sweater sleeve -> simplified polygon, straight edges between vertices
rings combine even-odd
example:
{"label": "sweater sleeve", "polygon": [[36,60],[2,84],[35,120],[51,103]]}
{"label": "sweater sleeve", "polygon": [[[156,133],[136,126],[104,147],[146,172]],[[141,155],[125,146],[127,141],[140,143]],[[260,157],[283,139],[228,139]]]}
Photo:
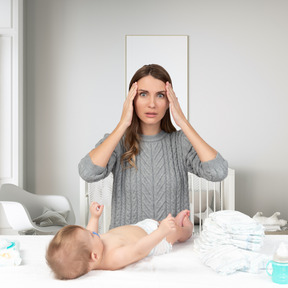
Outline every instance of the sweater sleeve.
{"label": "sweater sleeve", "polygon": [[198,156],[196,151],[184,133],[181,130],[182,134],[182,139],[183,151],[188,172],[190,172],[209,181],[217,182],[221,181],[227,177],[228,173],[228,162],[223,158],[218,151],[215,158],[211,160],[205,162],[201,162]]}
{"label": "sweater sleeve", "polygon": [[[79,176],[80,175],[82,179],[89,183],[98,181],[105,178],[109,175],[113,168],[116,162],[117,156],[117,152],[116,154],[117,146],[116,148],[113,152],[105,168],[94,164],[91,159],[89,153],[83,158],[81,160],[78,165]],[[103,138],[95,145],[95,148],[101,144],[109,135],[110,134],[105,134]]]}

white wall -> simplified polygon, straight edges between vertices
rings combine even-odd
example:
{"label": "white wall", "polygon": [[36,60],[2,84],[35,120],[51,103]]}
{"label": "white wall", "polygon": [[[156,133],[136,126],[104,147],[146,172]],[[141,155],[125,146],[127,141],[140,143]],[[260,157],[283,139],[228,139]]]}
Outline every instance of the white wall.
{"label": "white wall", "polygon": [[26,144],[25,188],[39,194],[54,193],[69,197],[77,215],[79,215],[79,183],[77,167],[79,161],[106,132],[111,132],[120,118],[125,90],[125,34],[156,34],[189,35],[189,106],[190,122],[203,138],[225,157],[236,171],[236,209],[253,216],[257,211],[263,211],[267,216],[278,210],[283,218],[288,219],[288,161],[288,114],[286,110],[288,106],[288,52],[288,1],[284,0],[214,0],[146,1],[124,0],[120,1],[70,0],[26,0]]}

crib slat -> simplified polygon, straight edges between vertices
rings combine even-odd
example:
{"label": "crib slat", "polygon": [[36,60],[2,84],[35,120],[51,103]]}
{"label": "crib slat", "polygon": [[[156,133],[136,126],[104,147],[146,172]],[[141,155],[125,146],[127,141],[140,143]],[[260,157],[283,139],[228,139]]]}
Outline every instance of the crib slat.
{"label": "crib slat", "polygon": [[222,181],[220,185],[220,194],[221,196],[220,195],[221,203],[221,210],[224,210],[224,181]]}
{"label": "crib slat", "polygon": [[206,218],[208,218],[209,214],[209,183],[206,179],[205,181],[206,185]]}
{"label": "crib slat", "polygon": [[201,215],[202,209],[201,204],[202,184],[201,186],[202,182],[202,178],[199,178],[199,193],[198,191],[199,197],[199,231],[201,234],[202,226],[202,213]]}
{"label": "crib slat", "polygon": [[192,174],[191,173],[189,179],[191,186],[190,186],[192,189],[191,201],[190,214],[190,219],[193,224],[193,232],[195,228],[194,223],[194,219],[195,211],[194,207],[195,203],[195,198],[194,181],[194,175]]}
{"label": "crib slat", "polygon": [[213,211],[216,212],[216,184],[214,181],[213,186],[213,196],[214,202],[213,205],[214,203],[213,207]]}

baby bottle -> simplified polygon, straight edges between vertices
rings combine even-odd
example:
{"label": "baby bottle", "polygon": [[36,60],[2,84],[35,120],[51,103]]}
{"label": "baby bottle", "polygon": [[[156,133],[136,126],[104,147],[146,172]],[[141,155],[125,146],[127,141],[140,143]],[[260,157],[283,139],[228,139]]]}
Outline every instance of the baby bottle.
{"label": "baby bottle", "polygon": [[287,243],[281,242],[279,246],[274,254],[273,259],[267,263],[266,270],[268,275],[272,277],[272,281],[279,284],[288,284],[288,245]]}

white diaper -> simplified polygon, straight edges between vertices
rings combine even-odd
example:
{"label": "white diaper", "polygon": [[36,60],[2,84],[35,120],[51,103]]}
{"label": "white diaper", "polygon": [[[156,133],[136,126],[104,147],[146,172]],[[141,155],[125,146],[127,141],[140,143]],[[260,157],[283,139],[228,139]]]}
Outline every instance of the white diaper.
{"label": "white diaper", "polygon": [[[172,249],[172,244],[168,243],[165,237],[160,243],[151,250],[148,256],[156,256],[169,253]],[[159,222],[151,219],[146,219],[144,220],[139,222],[134,225],[137,226],[141,228],[148,234],[150,234],[158,228],[159,224]]]}

